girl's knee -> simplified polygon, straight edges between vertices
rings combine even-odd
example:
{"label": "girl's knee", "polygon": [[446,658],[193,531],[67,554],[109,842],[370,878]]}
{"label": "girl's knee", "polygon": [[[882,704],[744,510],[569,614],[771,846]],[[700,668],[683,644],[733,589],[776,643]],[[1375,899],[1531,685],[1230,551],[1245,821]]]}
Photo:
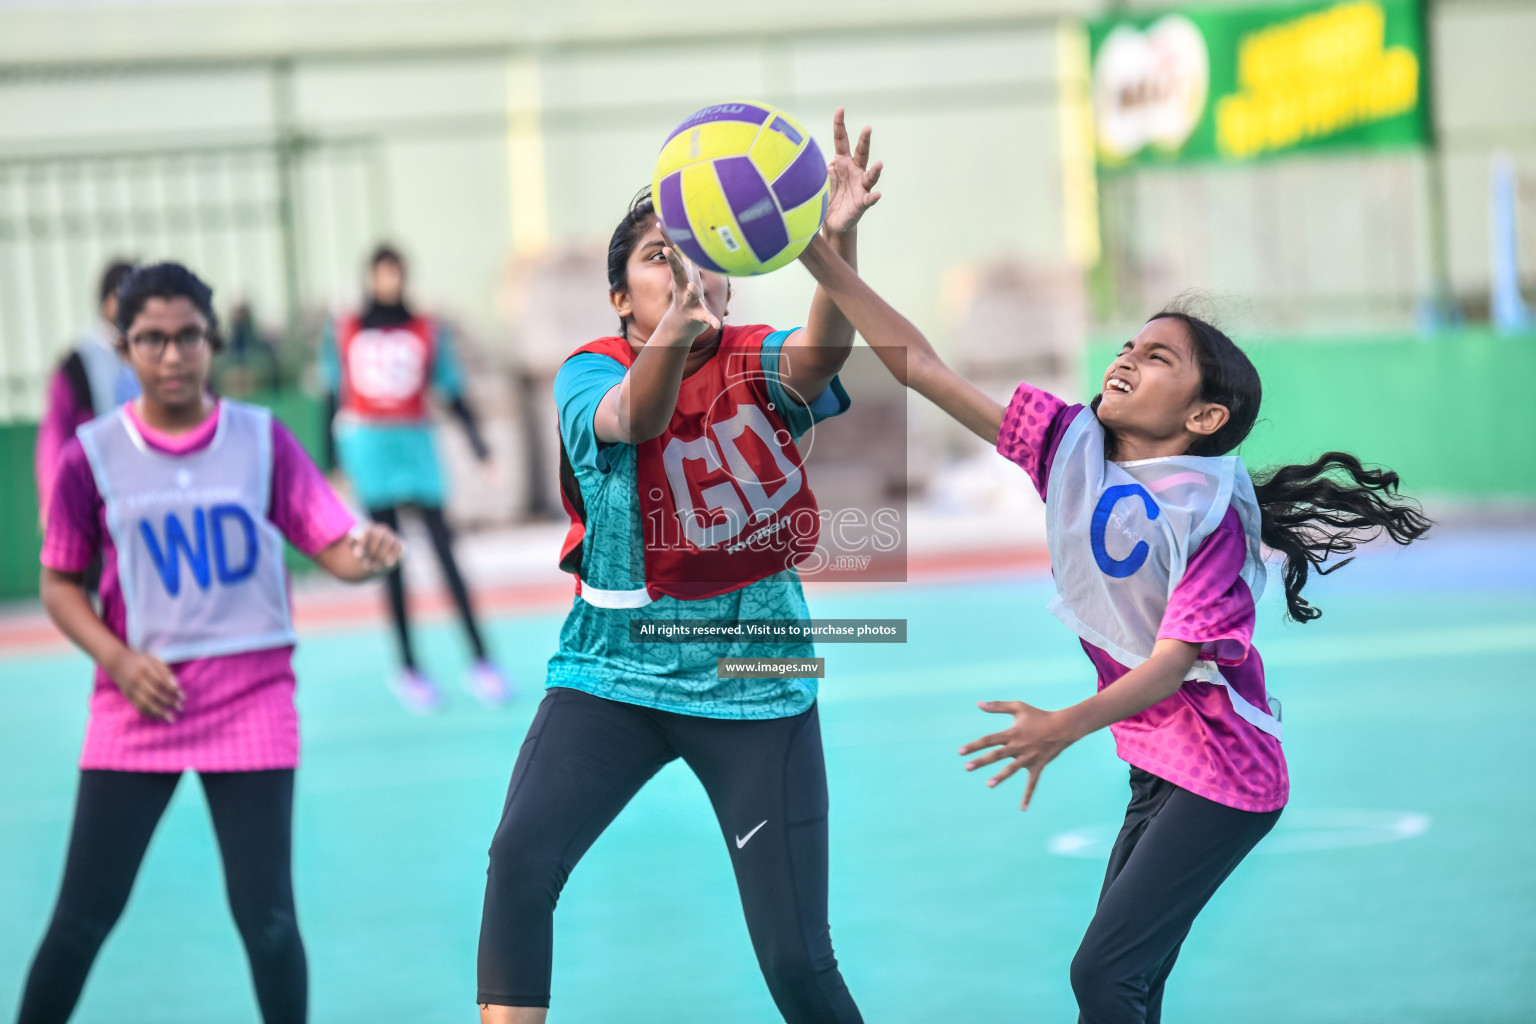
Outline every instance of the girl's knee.
{"label": "girl's knee", "polygon": [[499,899],[532,900],[546,903],[552,908],[557,901],[570,870],[557,853],[529,840],[527,831],[503,824],[494,835],[489,852],[488,881],[488,894],[495,893]]}
{"label": "girl's knee", "polygon": [[852,1003],[840,974],[836,959],[830,950],[820,955],[808,951],[799,944],[792,949],[771,950],[759,957],[760,967],[771,994],[787,1021],[839,1021],[845,1019],[843,1014],[835,1011],[844,1005],[851,1007]]}
{"label": "girl's knee", "polygon": [[1099,964],[1086,948],[1080,948],[1073,958],[1070,967],[1070,982],[1079,1002],[1083,1002],[1084,996],[1093,992],[1103,979],[1103,972]]}
{"label": "girl's knee", "polygon": [[49,928],[47,937],[49,941],[78,954],[93,956],[103,943],[118,919],[118,913],[93,913],[76,911],[62,906],[56,909]]}
{"label": "girl's knee", "polygon": [[1138,1008],[1137,990],[1139,986],[1136,979],[1125,977],[1098,951],[1086,944],[1078,950],[1071,964],[1070,980],[1083,1021],[1087,1024],[1116,1024],[1143,1020],[1142,1010]]}
{"label": "girl's knee", "polygon": [[302,949],[302,942],[295,913],[291,906],[267,904],[259,906],[239,907],[234,909],[235,923],[249,955],[255,960],[291,953],[295,948]]}
{"label": "girl's knee", "polygon": [[1070,968],[1070,982],[1081,1012],[1087,1021],[1097,1021],[1103,1018],[1104,1012],[1114,1004],[1111,995],[1115,987],[1112,973],[1105,968],[1103,960],[1095,955],[1094,951],[1084,947],[1075,955]]}

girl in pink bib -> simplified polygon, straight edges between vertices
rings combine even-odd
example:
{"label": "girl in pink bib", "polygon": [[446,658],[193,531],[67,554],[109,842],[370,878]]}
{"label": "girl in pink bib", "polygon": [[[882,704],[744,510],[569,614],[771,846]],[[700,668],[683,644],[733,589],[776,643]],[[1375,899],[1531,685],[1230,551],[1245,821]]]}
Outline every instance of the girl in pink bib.
{"label": "girl in pink bib", "polygon": [[1279,703],[1268,695],[1261,658],[1251,646],[1257,600],[1266,580],[1261,543],[1280,553],[1289,618],[1305,623],[1320,613],[1300,595],[1312,568],[1325,574],[1324,562],[1381,533],[1407,545],[1431,526],[1415,506],[1397,496],[1397,474],[1367,468],[1349,453],[1329,452],[1310,465],[1287,466],[1252,479],[1234,451],[1255,423],[1262,393],[1256,368],[1225,334],[1188,311],[1168,310],[1155,315],[1112,361],[1090,406],[1072,405],[1023,382],[1005,407],[947,368],[920,332],[868,288],[835,252],[814,241],[801,260],[900,380],[934,402],[1026,471],[1047,505],[1048,540],[1057,593],[1049,609],[1077,635],[1098,675],[1096,695],[1061,711],[1044,711],[1020,701],[981,702],[982,711],[1013,716],[1011,726],[960,747],[968,771],[1006,760],[989,787],[1024,769],[1026,810],[1043,768],[1073,741],[1107,726],[1130,769],[1132,797],[1109,863],[1097,910],[1072,964],[1072,982],[1083,1022],[1158,1022],[1164,986],[1193,920],[1226,878],[1274,825],[1289,797]]}
{"label": "girl in pink bib", "polygon": [[[150,838],[184,770],[199,773],[219,842],[231,909],[245,947],[265,1024],[305,1020],[307,995],[306,959],[295,916],[290,874],[293,773],[299,756],[291,653],[295,640],[281,546],[285,538],[339,579],[359,581],[387,571],[400,559],[400,541],[384,526],[358,527],[290,433],[262,409],[209,396],[206,385],[218,331],[208,286],[180,264],[159,264],[134,270],[118,290],[119,348],[140,381],[142,397],[81,427],[61,454],[43,548],[42,599],[51,619],[97,663],[73,825],[58,902],[25,984],[19,1024],[66,1021],[74,1009],[97,951],[121,913]],[[102,556],[99,615],[82,589],[84,570]]]}

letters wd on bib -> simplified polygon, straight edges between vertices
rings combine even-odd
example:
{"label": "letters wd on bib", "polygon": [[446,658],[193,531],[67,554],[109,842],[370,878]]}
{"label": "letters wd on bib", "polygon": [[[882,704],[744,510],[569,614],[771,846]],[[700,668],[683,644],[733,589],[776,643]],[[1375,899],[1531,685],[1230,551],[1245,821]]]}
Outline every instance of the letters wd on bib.
{"label": "letters wd on bib", "polygon": [[151,449],[127,413],[104,416],[81,429],[79,436],[106,509],[107,526],[116,549],[129,646],[171,662],[294,644],[280,533],[265,515],[270,502],[272,455],[271,415],[267,410],[227,402],[209,447],[196,455],[174,458]]}
{"label": "letters wd on bib", "polygon": [[345,536],[355,523],[293,436],[263,409],[221,399],[214,414],[188,434],[165,436],[140,421],[131,403],[89,422],[63,450],[42,564],[64,572],[80,571],[98,551],[106,556],[100,592],[103,620],[129,647],[170,663],[185,694],[185,706],[172,723],[141,715],[100,667],[97,671],[80,767],[125,771],[246,771],[295,767],[300,757],[291,654],[295,638],[282,550],[284,538],[311,556]]}

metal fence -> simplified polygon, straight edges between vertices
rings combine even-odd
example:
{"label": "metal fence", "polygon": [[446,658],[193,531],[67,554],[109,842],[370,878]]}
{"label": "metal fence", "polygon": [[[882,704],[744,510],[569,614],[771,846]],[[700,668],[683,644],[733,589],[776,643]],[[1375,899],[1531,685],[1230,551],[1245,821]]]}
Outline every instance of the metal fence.
{"label": "metal fence", "polygon": [[[376,236],[382,217],[377,185],[380,160],[375,142],[312,143],[291,159],[280,142],[0,158],[0,422],[37,416],[44,378],[60,343],[78,329],[87,313],[80,303],[81,283],[92,281],[109,258],[179,258],[200,269],[210,280],[233,283],[225,297],[280,312],[291,325],[307,295],[336,285],[337,268],[354,264],[358,250]],[[317,267],[305,267],[302,255],[313,250],[330,257]],[[299,195],[311,199],[299,210]]]}
{"label": "metal fence", "polygon": [[[0,423],[35,417],[47,368],[86,313],[80,290],[109,255],[180,256],[207,270],[226,297],[245,297],[294,330],[306,312],[355,285],[358,257],[397,218],[390,201],[391,146],[426,138],[505,145],[527,131],[528,112],[505,90],[477,111],[443,117],[375,111],[344,121],[301,124],[294,110],[295,72],[340,71],[371,60],[417,65],[532,68],[540,85],[534,115],[550,149],[572,152],[572,139],[606,139],[675,117],[675,106],[653,82],[624,95],[590,86],[593,68],[729,50],[733,64],[753,65],[742,77],[786,105],[862,104],[886,124],[908,122],[943,127],[982,112],[1004,133],[1070,120],[1087,87],[1070,63],[1051,68],[1070,18],[1034,15],[879,26],[819,26],[811,35],[785,31],[639,39],[562,40],[535,46],[486,45],[258,58],[232,62],[128,63],[0,70],[0,87],[19,78],[88,80],[185,73],[197,81],[244,74],[266,98],[260,126],[208,144],[150,135],[73,144],[69,151],[0,146]],[[1136,319],[1186,287],[1237,297],[1258,327],[1282,331],[1408,327],[1446,280],[1472,315],[1478,315],[1478,232],[1487,215],[1479,176],[1493,150],[1510,148],[1526,176],[1519,209],[1526,224],[1536,210],[1536,134],[1529,128],[1484,130],[1441,124],[1439,152],[1296,159],[1253,166],[1101,175],[1097,183],[1103,258],[1086,273],[1093,320],[1103,329]],[[947,137],[906,153],[900,173],[912,187],[973,197],[976,217],[912,225],[914,254],[944,232],[978,230],[990,205],[1022,203],[1010,168],[977,166],[990,139]],[[1063,130],[1029,139],[1026,156],[1065,176]],[[919,312],[943,309],[939,292],[947,267],[933,268],[931,295],[913,295],[911,278],[894,277]],[[938,79],[924,65],[941,48],[956,70]],[[1070,240],[1059,244],[1051,274],[1072,270]],[[1438,5],[1438,31],[1473,4]],[[968,312],[959,310],[929,328],[960,330]],[[1536,267],[1536,230],[1523,240],[1527,268]],[[553,190],[577,188],[550,163]],[[493,262],[475,273],[489,284],[503,271]],[[1442,65],[1442,73],[1476,74],[1476,68]],[[986,256],[996,262],[1017,255],[1001,249]],[[1044,266],[1037,251],[1022,263]]]}

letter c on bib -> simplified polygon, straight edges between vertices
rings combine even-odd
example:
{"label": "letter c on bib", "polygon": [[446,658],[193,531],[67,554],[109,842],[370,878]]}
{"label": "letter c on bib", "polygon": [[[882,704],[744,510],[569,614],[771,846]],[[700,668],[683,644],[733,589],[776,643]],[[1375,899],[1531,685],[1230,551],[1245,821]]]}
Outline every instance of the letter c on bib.
{"label": "letter c on bib", "polygon": [[1116,504],[1127,498],[1138,495],[1142,500],[1149,520],[1156,520],[1160,514],[1160,509],[1146,490],[1138,484],[1124,484],[1108,488],[1101,497],[1092,515],[1090,534],[1091,547],[1096,561],[1101,571],[1114,578],[1124,578],[1132,575],[1142,567],[1151,551],[1145,540],[1138,541],[1125,559],[1116,559],[1109,555],[1106,544],[1106,532],[1109,519]]}

